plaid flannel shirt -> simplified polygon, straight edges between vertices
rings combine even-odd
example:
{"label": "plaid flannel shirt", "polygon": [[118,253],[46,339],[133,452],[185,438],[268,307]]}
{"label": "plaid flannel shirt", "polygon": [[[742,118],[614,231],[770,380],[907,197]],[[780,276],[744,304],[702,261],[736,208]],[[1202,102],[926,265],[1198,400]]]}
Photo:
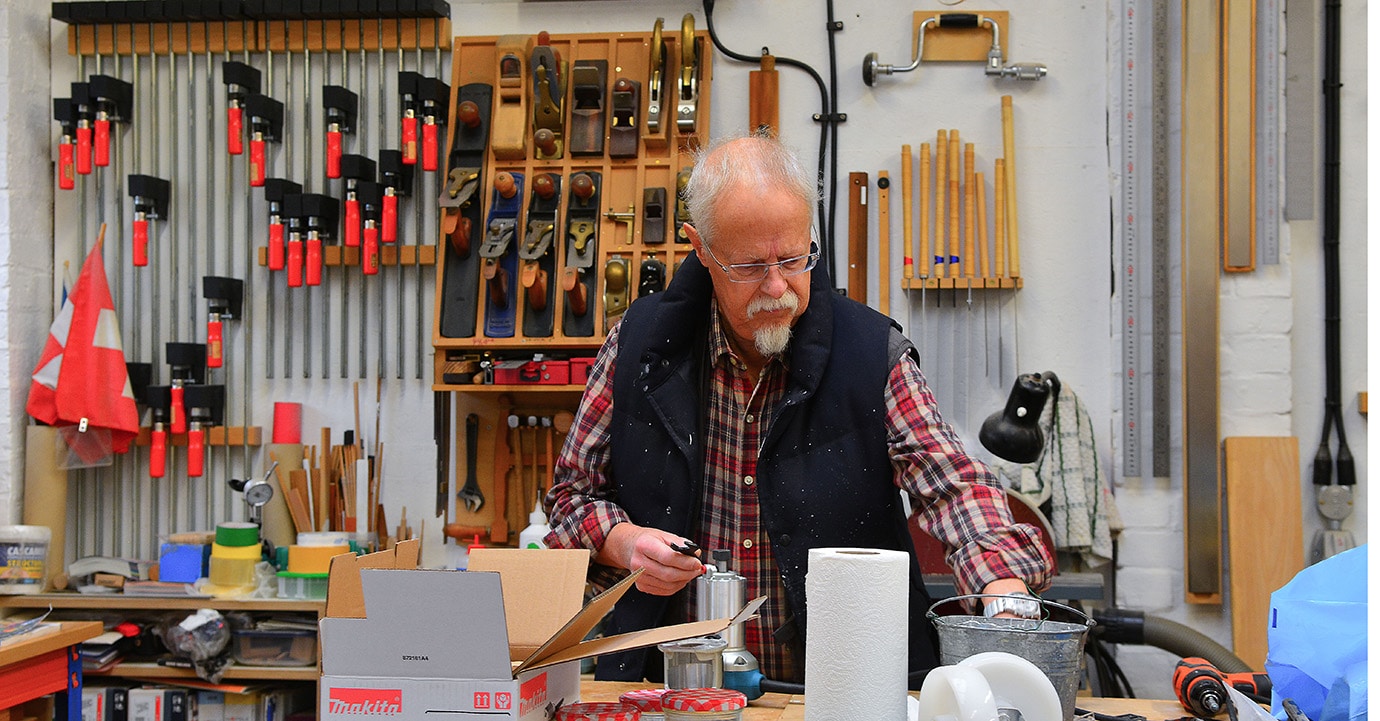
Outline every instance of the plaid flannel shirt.
{"label": "plaid flannel shirt", "polygon": [[[913,358],[907,353],[892,368],[885,393],[888,443],[897,485],[909,493],[923,528],[944,543],[961,593],[979,592],[991,580],[1020,577],[1035,591],[1048,587],[1053,566],[1032,525],[1014,524],[999,482],[984,464],[968,456],[951,428],[941,420],[932,394]],[[784,359],[775,357],[763,369],[755,386],[725,338],[716,308],[711,313],[710,357],[713,361],[706,424],[705,477],[698,525],[692,539],[704,549],[733,549],[733,569],[746,578],[746,598],[769,595],[757,619],[746,622],[745,641],[768,678],[792,681],[804,673],[793,664],[787,647],[774,641],[771,634],[786,621],[785,595],[760,515],[755,483],[760,444],[785,394],[788,371]],[[556,481],[545,500],[552,529],[546,540],[548,547],[600,549],[613,526],[630,519],[614,501],[609,469],[613,378],[619,328],[612,328],[593,366],[580,407],[557,464]],[[589,579],[600,589],[626,575],[626,570],[594,564]],[[695,583],[686,595],[686,618],[693,618]]]}

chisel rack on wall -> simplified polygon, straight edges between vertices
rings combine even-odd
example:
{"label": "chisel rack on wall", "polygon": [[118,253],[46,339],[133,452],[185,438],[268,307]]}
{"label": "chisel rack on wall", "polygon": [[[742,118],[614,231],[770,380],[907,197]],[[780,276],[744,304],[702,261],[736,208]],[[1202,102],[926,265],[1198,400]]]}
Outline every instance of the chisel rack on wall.
{"label": "chisel rack on wall", "polygon": [[[456,37],[452,45],[451,133],[445,186],[441,193],[442,220],[433,341],[437,350],[435,389],[465,390],[468,378],[452,372],[477,352],[514,356],[552,349],[590,356],[632,299],[664,288],[692,248],[677,227],[686,217],[676,192],[687,176],[691,151],[707,139],[712,71],[707,37],[685,22],[680,33],[662,33],[660,20],[653,32],[522,36]],[[654,94],[660,94],[659,112],[652,112]],[[657,128],[649,127],[649,116],[660,120]]]}

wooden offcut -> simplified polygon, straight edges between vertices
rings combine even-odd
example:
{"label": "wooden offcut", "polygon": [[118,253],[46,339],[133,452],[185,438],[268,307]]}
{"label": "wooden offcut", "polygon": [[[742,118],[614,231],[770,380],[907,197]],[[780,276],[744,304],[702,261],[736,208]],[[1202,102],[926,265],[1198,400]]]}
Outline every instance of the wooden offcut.
{"label": "wooden offcut", "polygon": [[1301,486],[1298,443],[1297,437],[1230,437],[1225,439],[1226,503],[1230,599],[1234,653],[1257,671],[1264,671],[1270,606],[1270,594],[1284,585],[1305,566],[1301,510]]}

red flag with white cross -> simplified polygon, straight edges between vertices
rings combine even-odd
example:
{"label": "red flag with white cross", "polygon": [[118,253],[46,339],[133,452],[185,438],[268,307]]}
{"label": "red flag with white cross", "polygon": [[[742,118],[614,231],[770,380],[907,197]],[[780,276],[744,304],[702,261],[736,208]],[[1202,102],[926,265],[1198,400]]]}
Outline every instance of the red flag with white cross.
{"label": "red flag with white cross", "polygon": [[138,413],[127,371],[118,321],[102,259],[104,227],[101,236],[88,255],[76,283],[51,326],[46,346],[34,371],[26,411],[36,419],[53,426],[75,426],[76,433],[64,433],[71,450],[88,464],[111,452],[124,453],[139,431]]}

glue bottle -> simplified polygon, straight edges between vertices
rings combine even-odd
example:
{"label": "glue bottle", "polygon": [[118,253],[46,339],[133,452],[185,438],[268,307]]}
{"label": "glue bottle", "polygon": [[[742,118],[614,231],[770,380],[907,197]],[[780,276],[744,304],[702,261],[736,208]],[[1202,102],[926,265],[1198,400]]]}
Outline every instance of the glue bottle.
{"label": "glue bottle", "polygon": [[519,548],[527,549],[532,548],[540,549],[546,548],[543,539],[551,530],[548,524],[548,520],[541,507],[537,505],[529,515],[529,525],[519,534]]}

